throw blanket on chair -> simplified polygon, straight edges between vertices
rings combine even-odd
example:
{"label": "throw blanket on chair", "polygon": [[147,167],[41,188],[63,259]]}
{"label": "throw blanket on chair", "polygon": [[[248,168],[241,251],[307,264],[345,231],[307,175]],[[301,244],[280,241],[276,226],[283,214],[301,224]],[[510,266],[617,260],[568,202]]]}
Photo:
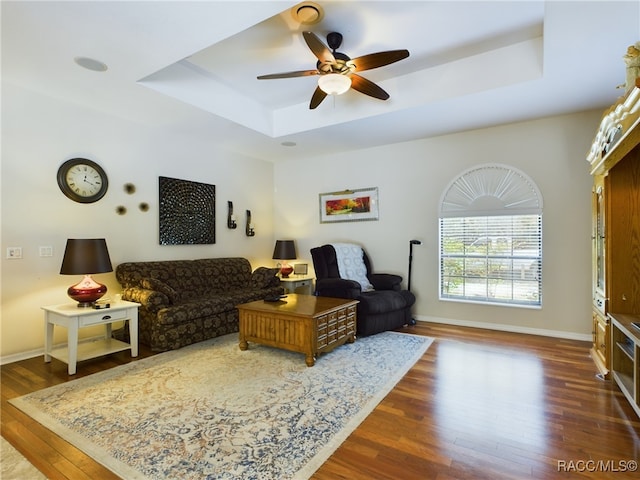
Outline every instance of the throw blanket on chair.
{"label": "throw blanket on chair", "polygon": [[361,247],[355,244],[341,243],[335,243],[330,245],[332,245],[336,253],[338,268],[341,278],[357,281],[361,286],[363,291],[371,291],[375,289],[367,277],[367,269],[363,259],[363,251]]}

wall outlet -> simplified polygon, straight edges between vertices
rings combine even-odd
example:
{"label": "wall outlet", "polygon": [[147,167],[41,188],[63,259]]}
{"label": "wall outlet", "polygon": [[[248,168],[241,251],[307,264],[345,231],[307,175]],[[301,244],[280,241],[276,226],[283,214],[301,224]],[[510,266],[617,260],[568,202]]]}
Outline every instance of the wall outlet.
{"label": "wall outlet", "polygon": [[52,257],[53,255],[53,247],[49,246],[40,246],[39,249],[39,256],[42,257]]}
{"label": "wall outlet", "polygon": [[22,247],[8,247],[7,249],[7,253],[6,258],[9,259],[21,259],[22,257]]}

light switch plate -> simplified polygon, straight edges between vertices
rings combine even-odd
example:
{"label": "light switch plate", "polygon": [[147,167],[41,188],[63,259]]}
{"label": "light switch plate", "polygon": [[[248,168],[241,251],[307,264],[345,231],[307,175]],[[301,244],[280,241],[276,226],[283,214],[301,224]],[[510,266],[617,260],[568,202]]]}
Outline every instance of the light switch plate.
{"label": "light switch plate", "polygon": [[52,257],[53,255],[53,247],[49,246],[40,246],[39,249],[39,253],[40,257]]}
{"label": "light switch plate", "polygon": [[7,254],[6,258],[9,259],[21,259],[22,257],[22,247],[8,247],[7,250]]}

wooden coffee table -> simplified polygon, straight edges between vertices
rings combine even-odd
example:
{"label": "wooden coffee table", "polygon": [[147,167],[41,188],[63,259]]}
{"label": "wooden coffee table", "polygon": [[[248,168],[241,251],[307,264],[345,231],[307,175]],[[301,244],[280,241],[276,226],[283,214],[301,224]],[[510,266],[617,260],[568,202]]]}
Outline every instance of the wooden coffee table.
{"label": "wooden coffee table", "polygon": [[305,363],[310,367],[314,365],[317,354],[330,351],[337,346],[355,342],[357,316],[356,312],[357,300],[313,296],[309,295],[291,294],[279,302],[256,301],[239,305],[239,349],[248,350],[248,342],[254,342],[305,354]]}

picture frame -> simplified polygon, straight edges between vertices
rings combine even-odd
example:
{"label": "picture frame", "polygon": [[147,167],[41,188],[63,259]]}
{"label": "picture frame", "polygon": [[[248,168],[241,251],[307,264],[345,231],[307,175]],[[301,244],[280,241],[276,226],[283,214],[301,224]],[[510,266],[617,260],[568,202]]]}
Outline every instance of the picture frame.
{"label": "picture frame", "polygon": [[378,187],[371,187],[359,189],[325,193],[319,194],[320,219],[320,223],[330,223],[360,221],[377,221],[379,218]]}
{"label": "picture frame", "polygon": [[307,275],[308,273],[308,264],[306,263],[297,263],[293,265],[294,271],[294,275]]}

